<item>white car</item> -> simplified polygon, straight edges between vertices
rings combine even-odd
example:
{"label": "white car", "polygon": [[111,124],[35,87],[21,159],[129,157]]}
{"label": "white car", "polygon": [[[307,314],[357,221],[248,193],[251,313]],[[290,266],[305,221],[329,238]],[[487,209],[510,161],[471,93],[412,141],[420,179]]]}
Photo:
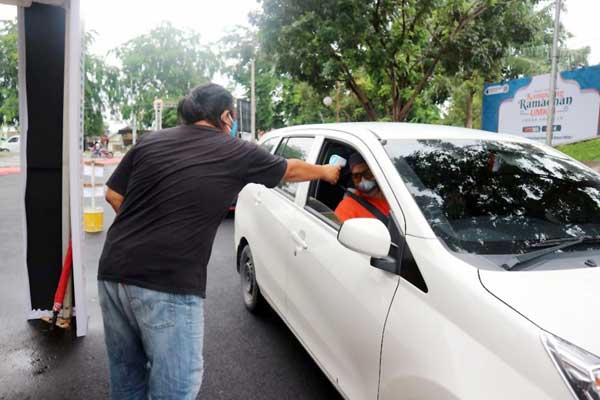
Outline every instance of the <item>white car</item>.
{"label": "white car", "polygon": [[291,127],[265,135],[260,143],[273,153],[321,164],[335,154],[345,158],[358,151],[368,164],[391,209],[389,226],[377,219],[350,219],[341,225],[333,213],[348,186],[347,171],[343,169],[339,187],[324,182],[283,184],[273,190],[251,183],[239,195],[235,223],[235,240],[244,304],[253,312],[267,300],[345,398],[377,400],[506,399],[600,399],[600,234],[600,175],[552,148],[522,138],[474,130],[428,125],[385,123],[354,123]]}
{"label": "white car", "polygon": [[20,137],[19,135],[15,135],[10,137],[5,141],[3,139],[0,143],[0,151],[19,152],[20,152]]}

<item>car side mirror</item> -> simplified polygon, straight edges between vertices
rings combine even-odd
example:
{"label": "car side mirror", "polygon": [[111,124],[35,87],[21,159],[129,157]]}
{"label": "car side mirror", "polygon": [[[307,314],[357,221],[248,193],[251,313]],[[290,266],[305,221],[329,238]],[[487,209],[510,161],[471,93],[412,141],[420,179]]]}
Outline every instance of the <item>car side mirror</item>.
{"label": "car side mirror", "polygon": [[382,258],[387,256],[391,245],[391,239],[390,234],[387,228],[382,222],[377,219],[371,218],[357,218],[346,220],[338,232],[338,241],[344,246],[350,249],[374,258]]}

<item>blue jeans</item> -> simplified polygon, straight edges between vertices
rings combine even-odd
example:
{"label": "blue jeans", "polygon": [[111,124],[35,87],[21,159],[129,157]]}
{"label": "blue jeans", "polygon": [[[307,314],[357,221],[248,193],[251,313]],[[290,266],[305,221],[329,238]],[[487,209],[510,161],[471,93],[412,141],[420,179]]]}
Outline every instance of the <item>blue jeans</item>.
{"label": "blue jeans", "polygon": [[163,399],[192,400],[196,399],[202,382],[203,372],[203,347],[204,321],[203,300],[200,296],[172,294],[106,281],[98,281],[99,300],[102,311],[109,365],[110,383],[110,395],[113,400]]}

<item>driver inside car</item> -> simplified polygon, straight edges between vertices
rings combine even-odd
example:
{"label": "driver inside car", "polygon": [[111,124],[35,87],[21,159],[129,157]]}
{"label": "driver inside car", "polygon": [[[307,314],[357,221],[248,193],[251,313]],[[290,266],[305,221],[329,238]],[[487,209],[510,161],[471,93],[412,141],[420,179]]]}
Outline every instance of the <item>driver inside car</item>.
{"label": "driver inside car", "polygon": [[348,219],[357,218],[377,218],[384,222],[389,217],[390,209],[389,205],[379,187],[367,164],[359,153],[353,153],[348,160],[354,189],[349,189],[345,196],[335,210],[335,214],[342,223]]}

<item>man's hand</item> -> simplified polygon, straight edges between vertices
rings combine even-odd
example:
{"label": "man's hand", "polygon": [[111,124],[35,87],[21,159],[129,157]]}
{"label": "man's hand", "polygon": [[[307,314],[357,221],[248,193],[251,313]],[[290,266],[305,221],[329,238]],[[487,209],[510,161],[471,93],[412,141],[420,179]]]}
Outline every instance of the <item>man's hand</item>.
{"label": "man's hand", "polygon": [[339,180],[341,168],[340,166],[330,165],[324,165],[322,166],[323,170],[323,177],[320,179],[324,180],[330,184],[333,185],[337,184],[338,180]]}

